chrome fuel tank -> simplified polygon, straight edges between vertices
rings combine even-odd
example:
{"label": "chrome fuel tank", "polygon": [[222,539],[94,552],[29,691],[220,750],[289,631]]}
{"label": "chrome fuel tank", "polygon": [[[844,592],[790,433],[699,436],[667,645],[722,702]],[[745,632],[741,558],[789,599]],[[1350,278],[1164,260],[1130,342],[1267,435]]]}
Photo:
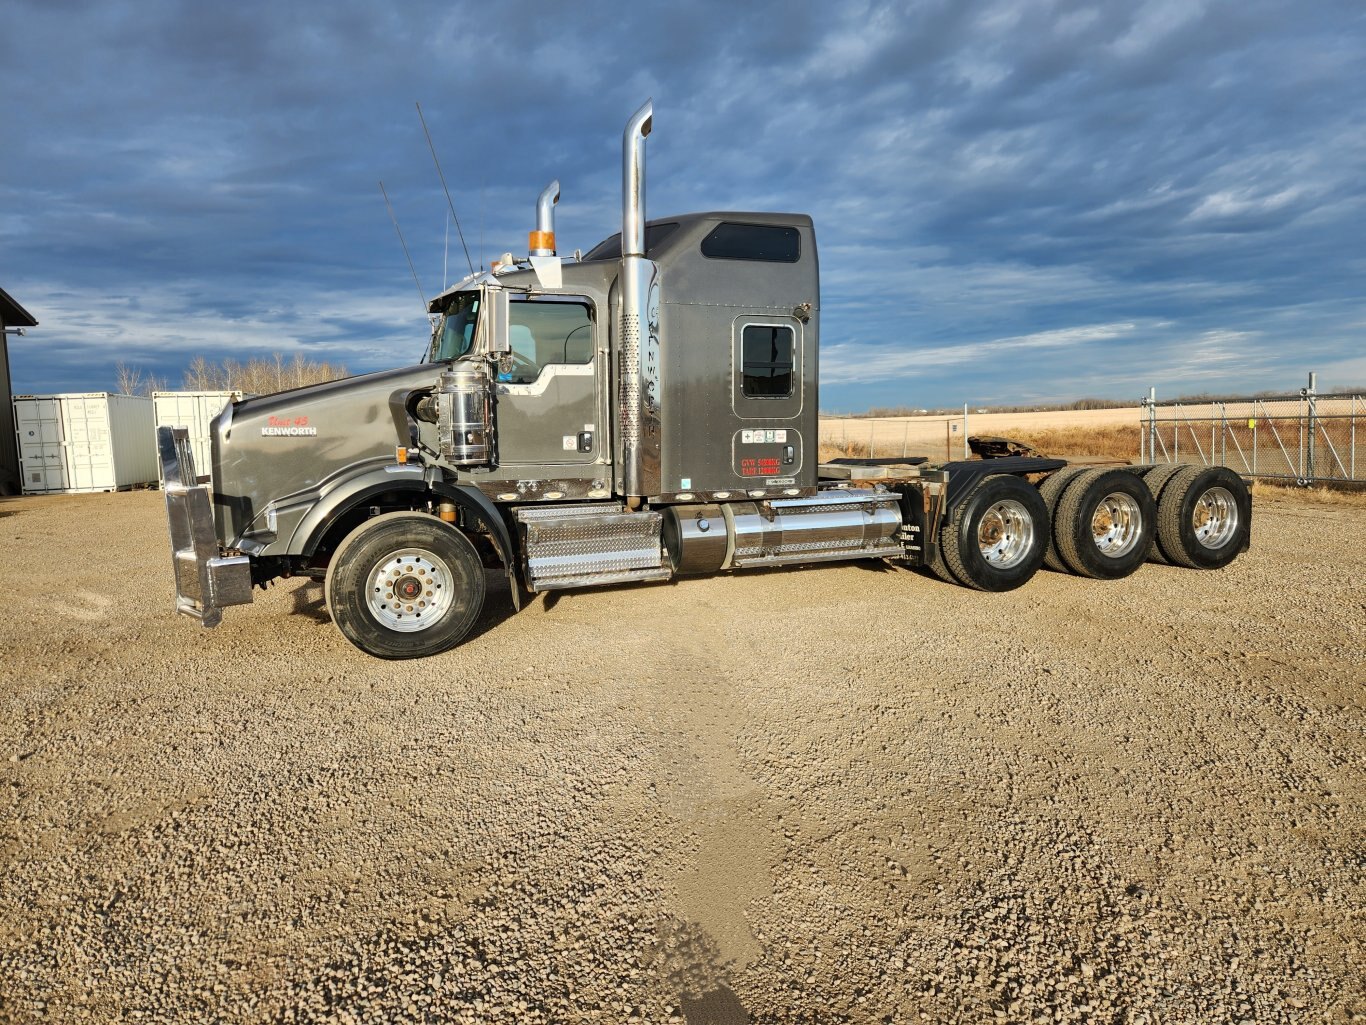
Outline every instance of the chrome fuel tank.
{"label": "chrome fuel tank", "polygon": [[906,553],[897,536],[902,522],[897,496],[890,492],[865,489],[830,489],[812,497],[710,505],[674,506],[665,511],[664,539],[676,571],[681,574],[860,558],[899,557]]}

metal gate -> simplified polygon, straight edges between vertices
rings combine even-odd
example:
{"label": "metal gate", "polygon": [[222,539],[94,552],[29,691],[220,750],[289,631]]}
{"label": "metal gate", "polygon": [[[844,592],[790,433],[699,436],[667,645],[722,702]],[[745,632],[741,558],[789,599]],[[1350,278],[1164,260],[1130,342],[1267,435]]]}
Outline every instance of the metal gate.
{"label": "metal gate", "polygon": [[1315,374],[1310,374],[1308,386],[1295,395],[1195,404],[1158,404],[1153,390],[1144,401],[1140,462],[1183,462],[1227,466],[1243,475],[1291,480],[1298,483],[1366,481],[1366,398],[1358,394],[1318,394]]}

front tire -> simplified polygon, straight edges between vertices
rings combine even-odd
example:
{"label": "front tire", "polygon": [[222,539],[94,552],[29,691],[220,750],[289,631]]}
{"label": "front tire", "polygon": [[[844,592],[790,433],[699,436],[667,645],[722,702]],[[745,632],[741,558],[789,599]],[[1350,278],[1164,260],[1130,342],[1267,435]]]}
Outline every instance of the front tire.
{"label": "front tire", "polygon": [[482,562],[472,543],[455,528],[428,514],[402,512],[382,515],[366,521],[345,538],[332,557],[324,585],[328,609],[341,634],[367,654],[390,660],[425,657],[450,649],[464,639],[482,612],[485,592]]}
{"label": "front tire", "polygon": [[1039,570],[1048,546],[1050,533],[1046,507],[1037,489],[1021,478],[1003,474],[994,474],[984,478],[957,508],[942,533],[940,543],[943,559],[956,579],[965,586],[984,591],[1002,592],[1022,586]]}

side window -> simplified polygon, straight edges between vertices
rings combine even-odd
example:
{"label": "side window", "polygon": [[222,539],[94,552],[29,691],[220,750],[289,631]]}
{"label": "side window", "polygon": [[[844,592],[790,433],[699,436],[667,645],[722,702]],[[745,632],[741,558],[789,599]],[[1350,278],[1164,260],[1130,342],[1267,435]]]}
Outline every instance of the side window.
{"label": "side window", "polygon": [[592,362],[594,351],[592,305],[588,300],[576,298],[567,299],[514,301],[509,304],[509,340],[512,366],[509,372],[499,374],[499,380],[511,383],[529,383],[537,379],[545,366],[556,364],[584,364]]}
{"label": "side window", "polygon": [[794,332],[790,327],[752,324],[744,326],[741,340],[742,354],[742,395],[751,398],[788,398],[794,393]]}
{"label": "side window", "polygon": [[800,258],[800,234],[795,227],[772,225],[759,225],[730,222],[725,222],[718,225],[701,243],[701,254],[707,258],[779,263],[797,263]]}

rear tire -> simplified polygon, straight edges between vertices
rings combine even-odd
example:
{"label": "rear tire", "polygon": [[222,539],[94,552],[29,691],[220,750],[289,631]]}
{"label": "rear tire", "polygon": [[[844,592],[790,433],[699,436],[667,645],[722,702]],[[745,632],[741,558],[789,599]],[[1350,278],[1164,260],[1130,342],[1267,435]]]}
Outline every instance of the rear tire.
{"label": "rear tire", "polygon": [[[1158,464],[1142,476],[1147,486],[1160,507],[1162,493],[1171,479],[1188,464]],[[1149,560],[1161,564],[1171,564],[1163,554],[1158,543],[1154,543],[1150,549]]]}
{"label": "rear tire", "polygon": [[1216,569],[1228,565],[1248,544],[1251,519],[1251,494],[1243,479],[1227,467],[1203,467],[1191,465],[1182,468],[1163,490],[1158,507],[1158,542],[1163,554],[1171,563],[1195,569]]}
{"label": "rear tire", "polygon": [[464,639],[479,617],[485,597],[483,565],[472,543],[455,528],[428,514],[402,512],[382,515],[366,521],[345,538],[331,558],[324,585],[328,610],[341,633],[354,645],[374,657],[393,660],[425,657],[450,649]]}
{"label": "rear tire", "polygon": [[955,578],[965,586],[984,591],[1003,592],[1021,586],[1036,573],[1043,561],[1050,533],[1046,508],[1038,490],[1021,478],[1003,474],[984,477],[957,508],[941,534],[940,547],[945,562]]}
{"label": "rear tire", "polygon": [[1071,483],[1085,471],[1086,467],[1071,466],[1060,469],[1048,477],[1039,485],[1039,492],[1045,503],[1050,531],[1050,540],[1045,554],[1044,565],[1057,572],[1068,572],[1068,568],[1057,550],[1056,541],[1057,529],[1057,510],[1063,494]]}
{"label": "rear tire", "polygon": [[1067,566],[1078,575],[1101,579],[1117,579],[1130,575],[1147,559],[1155,534],[1157,505],[1144,481],[1126,469],[1093,469],[1082,474],[1067,487],[1054,520],[1054,544]]}

